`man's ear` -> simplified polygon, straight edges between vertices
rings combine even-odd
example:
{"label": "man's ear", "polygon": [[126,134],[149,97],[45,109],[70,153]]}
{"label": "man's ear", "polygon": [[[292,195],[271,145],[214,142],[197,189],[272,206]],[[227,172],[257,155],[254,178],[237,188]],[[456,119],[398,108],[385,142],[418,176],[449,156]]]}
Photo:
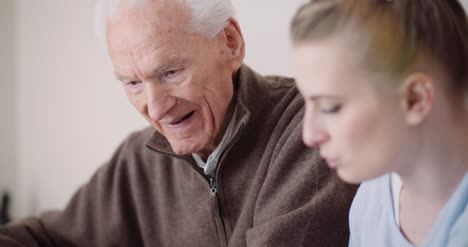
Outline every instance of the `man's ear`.
{"label": "man's ear", "polygon": [[245,45],[242,33],[240,27],[238,23],[234,18],[230,18],[228,25],[223,29],[224,33],[228,50],[229,59],[231,62],[232,71],[236,71],[242,65],[245,54]]}
{"label": "man's ear", "polygon": [[401,104],[403,112],[405,115],[406,122],[411,125],[417,125],[423,122],[428,115],[430,113],[434,103],[435,93],[435,85],[433,79],[429,76],[425,74],[421,73],[414,73],[406,78],[401,86]]}

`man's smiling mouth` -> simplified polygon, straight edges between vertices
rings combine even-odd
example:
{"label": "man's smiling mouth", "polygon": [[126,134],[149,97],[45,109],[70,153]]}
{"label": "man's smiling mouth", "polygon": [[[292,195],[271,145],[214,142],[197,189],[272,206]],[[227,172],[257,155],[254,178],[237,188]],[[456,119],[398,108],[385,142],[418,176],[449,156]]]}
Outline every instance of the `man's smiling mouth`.
{"label": "man's smiling mouth", "polygon": [[195,111],[193,111],[189,112],[189,113],[185,115],[181,118],[180,119],[170,123],[169,126],[172,127],[178,127],[188,120],[192,118],[192,117],[195,113]]}

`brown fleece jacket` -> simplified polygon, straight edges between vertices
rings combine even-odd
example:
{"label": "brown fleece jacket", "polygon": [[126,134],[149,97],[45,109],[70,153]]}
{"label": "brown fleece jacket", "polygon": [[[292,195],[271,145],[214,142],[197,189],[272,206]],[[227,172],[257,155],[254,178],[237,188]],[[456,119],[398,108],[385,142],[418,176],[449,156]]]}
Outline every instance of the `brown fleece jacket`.
{"label": "brown fleece jacket", "polygon": [[211,181],[195,163],[191,156],[179,156],[174,154],[165,138],[150,128],[132,134],[123,142],[110,161],[98,170],[89,182],[76,193],[64,211],[44,213],[40,218],[32,218],[0,228],[0,247],[19,246],[76,246],[97,247],[120,246],[298,246],[348,246],[348,209],[357,188],[341,182],[319,157],[316,149],[309,149],[301,142],[301,130],[304,104],[292,80],[280,77],[261,77],[245,65],[240,69],[236,81],[236,102],[238,106],[238,118],[235,137],[223,152],[215,176]]}

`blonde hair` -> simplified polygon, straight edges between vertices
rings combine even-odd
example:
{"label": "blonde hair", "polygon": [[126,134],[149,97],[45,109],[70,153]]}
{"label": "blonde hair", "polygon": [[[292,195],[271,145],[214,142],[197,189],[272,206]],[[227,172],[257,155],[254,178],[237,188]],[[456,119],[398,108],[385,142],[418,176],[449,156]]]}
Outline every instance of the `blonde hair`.
{"label": "blonde hair", "polygon": [[456,0],[312,0],[300,8],[296,14],[291,24],[291,37],[294,45],[310,42],[314,40],[323,39],[345,30],[357,33],[358,39],[368,45],[364,55],[366,62],[380,73],[397,76],[403,76],[421,53],[428,55],[439,63],[451,78],[455,90],[466,89],[467,85],[468,43],[468,24],[466,14],[461,4]]}

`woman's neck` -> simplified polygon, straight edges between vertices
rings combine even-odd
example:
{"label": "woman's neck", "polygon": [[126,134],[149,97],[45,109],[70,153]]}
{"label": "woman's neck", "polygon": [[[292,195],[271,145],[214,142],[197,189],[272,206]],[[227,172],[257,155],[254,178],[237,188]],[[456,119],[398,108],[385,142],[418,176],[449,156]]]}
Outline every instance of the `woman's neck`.
{"label": "woman's neck", "polygon": [[[463,130],[457,133],[456,131],[444,131],[447,135],[443,136],[439,135],[438,138],[429,138],[432,140],[438,140],[438,143],[430,143],[423,145],[418,154],[419,159],[403,168],[402,171],[397,171],[401,178],[402,184],[402,189],[400,195],[400,227],[402,232],[409,241],[417,245],[421,244],[429,233],[440,212],[457,188],[463,178],[468,171],[468,152],[465,151],[468,146],[468,135]],[[451,135],[447,132],[451,132],[455,135]]]}
{"label": "woman's neck", "polygon": [[[466,150],[468,146],[468,131],[460,128],[455,128],[451,131],[445,132],[441,135],[429,139],[438,141],[432,142],[422,146],[417,155],[419,158],[415,159],[413,163],[409,163],[400,171],[396,171],[400,176],[406,193],[411,196],[416,200],[420,200],[423,202],[443,203],[445,204],[456,189],[458,185],[468,171],[468,153]],[[458,129],[461,131],[454,131]]]}

